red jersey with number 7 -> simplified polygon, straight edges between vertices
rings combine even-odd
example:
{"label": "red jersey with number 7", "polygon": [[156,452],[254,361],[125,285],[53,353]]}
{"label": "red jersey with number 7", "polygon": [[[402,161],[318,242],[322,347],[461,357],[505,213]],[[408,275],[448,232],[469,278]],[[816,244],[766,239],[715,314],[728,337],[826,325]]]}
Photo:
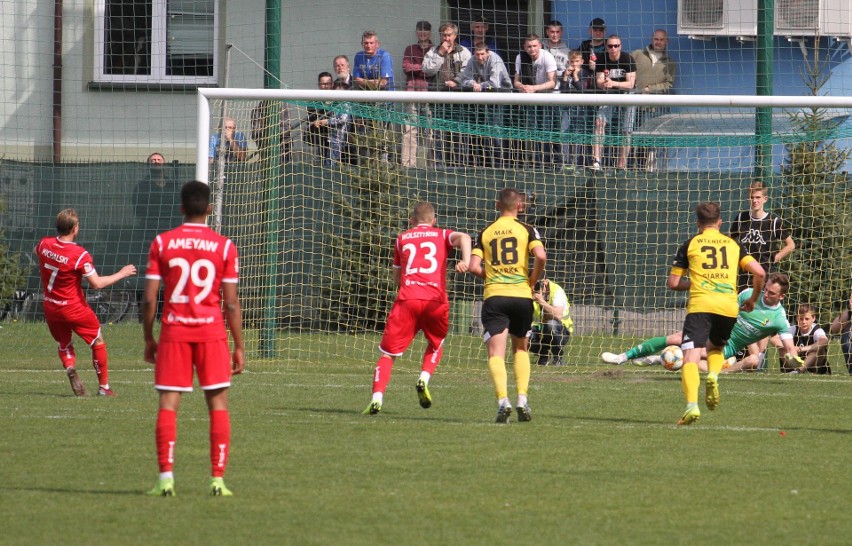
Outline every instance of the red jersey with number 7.
{"label": "red jersey with number 7", "polygon": [[73,242],[61,241],[57,236],[50,236],[42,239],[34,250],[39,260],[39,269],[46,304],[64,307],[77,306],[89,306],[86,302],[82,287],[82,279],[96,273],[91,255],[82,247]]}
{"label": "red jersey with number 7", "polygon": [[236,246],[227,238],[217,233],[206,225],[186,223],[175,229],[162,233],[155,238],[150,247],[146,275],[146,279],[162,281],[164,287],[161,341],[207,341],[227,338],[221,304],[220,283],[238,283],[238,258]]}
{"label": "red jersey with number 7", "polygon": [[457,232],[447,229],[436,228],[427,224],[421,224],[400,234],[397,238],[394,248],[393,268],[401,268],[400,286],[397,300],[413,300],[447,301],[446,284],[446,277],[448,253],[453,246],[451,242],[452,238]]}

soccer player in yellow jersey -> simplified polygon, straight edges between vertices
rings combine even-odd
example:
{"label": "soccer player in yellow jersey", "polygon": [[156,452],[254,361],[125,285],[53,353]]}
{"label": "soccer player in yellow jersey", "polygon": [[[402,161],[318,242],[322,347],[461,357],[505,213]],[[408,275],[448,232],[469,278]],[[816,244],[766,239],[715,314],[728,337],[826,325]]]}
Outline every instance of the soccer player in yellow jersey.
{"label": "soccer player in yellow jersey", "polygon": [[742,304],[743,311],[752,311],[762,291],[765,273],[762,267],[739,243],[720,233],[721,219],[720,205],[712,202],[702,202],[695,208],[699,233],[688,240],[678,249],[668,279],[668,288],[677,291],[689,291],[689,299],[683,329],[683,340],[684,364],[681,371],[682,387],[687,403],[687,408],[677,425],[689,425],[699,419],[698,394],[700,379],[698,365],[701,358],[701,350],[706,347],[708,371],[705,383],[705,402],[709,410],[715,410],[719,403],[718,376],[724,364],[723,349],[736,322],[739,307],[736,287],[739,267],[752,273],[754,290],[751,297]]}
{"label": "soccer player in yellow jersey", "polygon": [[[533,320],[533,300],[532,289],[542,273],[546,260],[546,252],[536,229],[518,220],[518,215],[524,211],[524,197],[516,190],[507,188],[500,191],[496,206],[501,216],[479,233],[470,261],[469,272],[485,280],[484,301],[481,314],[488,357],[488,365],[498,400],[497,423],[508,423],[512,412],[512,407],[508,397],[507,374],[505,363],[507,337],[511,336],[517,394],[517,420],[523,422],[531,421],[532,416],[527,401],[530,372],[530,360],[527,346]],[[529,271],[529,254],[534,257],[532,271]]]}

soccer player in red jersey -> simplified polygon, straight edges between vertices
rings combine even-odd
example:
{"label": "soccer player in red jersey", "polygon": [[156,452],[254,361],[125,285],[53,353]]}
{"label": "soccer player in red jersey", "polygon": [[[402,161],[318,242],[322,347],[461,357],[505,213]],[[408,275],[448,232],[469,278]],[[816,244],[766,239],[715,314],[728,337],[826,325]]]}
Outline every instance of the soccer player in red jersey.
{"label": "soccer player in red jersey", "polygon": [[410,220],[412,228],[398,235],[394,246],[393,275],[395,283],[399,288],[398,294],[388,317],[383,337],[379,347],[382,354],[376,365],[373,381],[373,393],[371,402],[363,414],[377,415],[382,409],[383,396],[390,378],[395,359],[403,354],[419,331],[423,331],[428,343],[424,354],[419,378],[415,386],[421,407],[430,408],[432,401],[427,385],[442,356],[443,343],[449,329],[449,304],[446,288],[446,278],[448,254],[452,247],[461,249],[461,259],[454,268],[460,273],[467,272],[471,254],[471,239],[469,235],[451,230],[435,227],[436,217],[433,206],[427,202],[420,202],[414,207]]}
{"label": "soccer player in red jersey", "polygon": [[[183,185],[181,192],[181,209],[186,221],[181,226],[158,235],[150,246],[143,303],[144,360],[155,364],[155,387],[159,393],[159,407],[155,434],[160,475],[157,485],[148,494],[158,496],[174,496],[173,460],[177,433],[177,415],[182,393],[193,391],[193,367],[197,373],[199,385],[204,392],[210,416],[210,454],[212,473],[209,492],[214,496],[232,496],[223,481],[230,449],[230,426],[228,395],[232,375],[244,371],[245,362],[241,309],[237,293],[238,271],[237,249],[229,239],[216,233],[205,224],[212,209],[209,186],[203,182],[191,181]],[[160,282],[164,285],[164,303],[159,343],[154,337],[153,330]],[[225,320],[233,338],[233,353],[229,349]],[[224,319],[221,303],[224,299]]]}
{"label": "soccer player in red jersey", "polygon": [[92,257],[83,247],[75,242],[80,230],[78,213],[73,209],[65,209],[58,213],[56,220],[57,236],[44,237],[34,249],[39,261],[39,270],[43,287],[44,301],[43,305],[46,321],[52,336],[57,341],[59,358],[69,378],[75,396],[86,396],[85,388],[76,371],[76,357],[72,341],[72,331],[82,338],[92,350],[92,362],[99,381],[98,396],[115,396],[109,385],[107,348],[101,330],[99,320],[87,303],[82,287],[82,279],[86,279],[89,286],[95,289],[105,288],[123,279],[136,274],[136,268],[131,264],[124,266],[118,273],[102,277],[96,272]]}

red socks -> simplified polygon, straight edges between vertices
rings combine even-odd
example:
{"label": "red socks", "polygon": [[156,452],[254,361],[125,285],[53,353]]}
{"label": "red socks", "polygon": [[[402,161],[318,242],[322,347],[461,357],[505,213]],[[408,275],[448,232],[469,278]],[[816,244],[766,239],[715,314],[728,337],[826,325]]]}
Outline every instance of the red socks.
{"label": "red socks", "polygon": [[106,386],[109,384],[108,377],[108,362],[107,347],[105,343],[98,345],[92,347],[92,356],[94,369],[98,377],[99,385],[102,386]]}
{"label": "red socks", "polygon": [[59,346],[58,350],[58,354],[60,361],[62,365],[65,369],[76,366],[76,358],[75,351],[73,346],[70,342],[67,347],[63,347]]}
{"label": "red socks", "polygon": [[223,477],[226,469],[230,448],[230,423],[228,410],[215,410],[209,412],[210,420],[210,450],[211,466],[212,470],[211,477]]}
{"label": "red socks", "polygon": [[377,362],[374,375],[372,392],[374,393],[379,392],[384,393],[389,382],[391,375],[393,364],[393,359],[387,355],[383,355]]}
{"label": "red socks", "polygon": [[[210,476],[217,477],[222,477],[226,469],[230,448],[230,435],[231,435],[229,414],[228,410],[217,410],[209,412],[210,420],[210,454],[212,471]],[[159,469],[160,473],[173,471],[173,467],[177,430],[177,412],[160,408],[158,414],[155,434]]]}
{"label": "red socks", "polygon": [[432,377],[442,357],[443,349],[443,343],[435,351],[429,351],[428,348],[424,354],[421,369],[421,371],[428,372]]}
{"label": "red socks", "polygon": [[159,468],[160,473],[172,471],[174,459],[174,452],[176,440],[177,426],[177,413],[173,411],[164,409],[160,409],[158,413],[155,435]]}

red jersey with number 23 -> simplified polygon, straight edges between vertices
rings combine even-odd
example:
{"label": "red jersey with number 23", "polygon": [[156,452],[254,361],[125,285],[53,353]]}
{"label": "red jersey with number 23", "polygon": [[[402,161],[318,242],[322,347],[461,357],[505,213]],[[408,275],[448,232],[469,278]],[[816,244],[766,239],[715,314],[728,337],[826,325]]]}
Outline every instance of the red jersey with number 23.
{"label": "red jersey with number 23", "polygon": [[394,248],[393,267],[401,269],[400,285],[397,300],[414,300],[447,301],[446,284],[446,277],[448,253],[452,247],[451,238],[457,232],[447,229],[443,229],[421,224],[400,234],[397,238]]}
{"label": "red jersey with number 23", "polygon": [[227,338],[221,306],[220,283],[238,283],[238,258],[236,246],[227,238],[217,233],[204,224],[186,224],[158,235],[151,244],[146,274],[146,279],[163,281],[164,289],[164,303],[160,341],[208,341]]}

